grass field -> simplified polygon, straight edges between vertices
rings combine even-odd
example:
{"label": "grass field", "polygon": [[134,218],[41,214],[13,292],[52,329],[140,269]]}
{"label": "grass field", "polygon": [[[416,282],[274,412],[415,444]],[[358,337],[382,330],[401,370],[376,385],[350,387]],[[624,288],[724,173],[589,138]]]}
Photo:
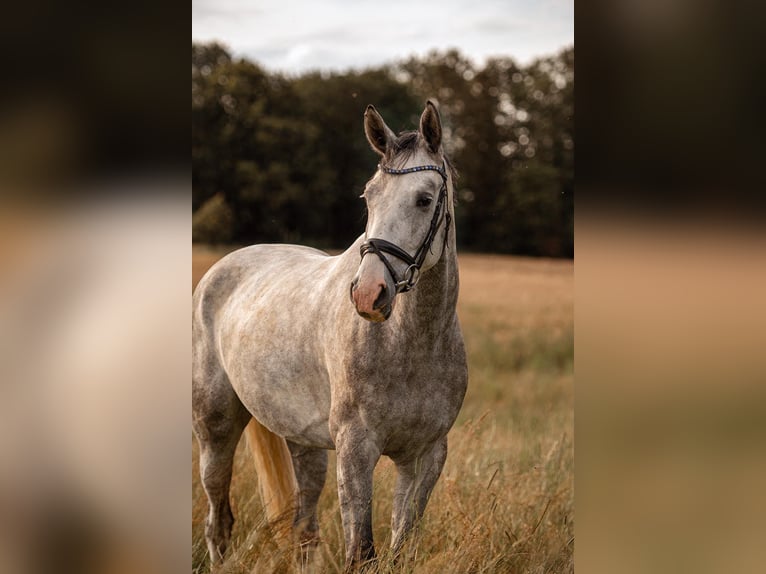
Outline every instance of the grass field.
{"label": "grass field", "polygon": [[[449,436],[450,450],[446,465],[429,503],[418,536],[407,545],[402,559],[395,566],[386,560],[385,549],[390,539],[391,499],[395,474],[393,464],[384,456],[376,467],[373,515],[376,546],[381,556],[379,572],[454,573],[512,572],[547,573],[573,572],[574,535],[573,384],[573,262],[468,254],[460,256],[461,287],[459,312],[468,353],[469,387],[462,410]],[[236,458],[232,490],[232,505],[236,519],[231,552],[221,572],[297,572],[291,561],[292,553],[281,548],[266,525],[257,492],[257,482],[251,461],[241,442]],[[335,480],[334,456],[331,452],[327,481],[319,506],[322,539],[315,568],[321,572],[342,572],[343,540]],[[197,446],[193,439],[192,546],[194,572],[209,572],[203,533],[206,502],[198,477]],[[195,247],[193,262],[193,286],[222,252]]]}

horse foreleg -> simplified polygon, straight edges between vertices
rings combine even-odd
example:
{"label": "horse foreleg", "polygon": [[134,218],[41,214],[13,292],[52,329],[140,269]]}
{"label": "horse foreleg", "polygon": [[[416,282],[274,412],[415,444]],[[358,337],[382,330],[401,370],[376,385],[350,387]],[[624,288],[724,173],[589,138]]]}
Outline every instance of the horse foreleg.
{"label": "horse foreleg", "polygon": [[391,547],[394,555],[398,554],[406,537],[418,519],[422,516],[433,488],[441,473],[446,459],[447,451],[447,437],[434,444],[430,450],[420,456],[413,459],[395,459],[398,473],[394,494],[392,520],[392,540]]}
{"label": "horse foreleg", "polygon": [[372,510],[373,470],[380,456],[380,449],[370,440],[365,428],[345,428],[338,431],[335,441],[337,456],[337,476],[340,506],[346,547],[345,559],[347,572],[375,558],[372,528]]}
{"label": "horse foreleg", "polygon": [[326,450],[307,447],[288,441],[288,446],[291,454],[298,487],[298,507],[295,515],[294,526],[301,550],[301,561],[303,565],[307,565],[310,559],[311,550],[317,545],[319,527],[317,513],[317,504],[325,482],[328,458]]}

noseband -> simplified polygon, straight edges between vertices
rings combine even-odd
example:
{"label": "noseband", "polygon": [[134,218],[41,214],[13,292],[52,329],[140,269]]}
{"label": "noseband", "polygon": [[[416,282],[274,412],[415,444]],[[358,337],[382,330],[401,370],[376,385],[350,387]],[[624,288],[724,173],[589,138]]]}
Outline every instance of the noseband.
{"label": "noseband", "polygon": [[[396,245],[383,239],[375,238],[368,239],[361,245],[360,252],[362,257],[371,252],[378,256],[390,273],[396,288],[396,293],[406,292],[414,288],[420,278],[420,270],[435,238],[443,212],[446,223],[444,242],[445,248],[452,217],[445,205],[447,194],[447,174],[444,166],[430,165],[417,166],[403,169],[394,169],[379,165],[380,169],[387,174],[400,175],[425,171],[436,171],[442,178],[443,182],[440,189],[434,213],[426,237],[416,252],[414,257]],[[400,278],[384,253],[391,255],[407,263],[408,267]]]}

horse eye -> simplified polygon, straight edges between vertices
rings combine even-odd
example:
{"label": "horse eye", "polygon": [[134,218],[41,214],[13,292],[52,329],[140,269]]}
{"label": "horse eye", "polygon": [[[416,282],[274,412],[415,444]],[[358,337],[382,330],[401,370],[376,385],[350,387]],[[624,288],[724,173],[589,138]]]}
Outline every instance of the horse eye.
{"label": "horse eye", "polygon": [[416,205],[419,207],[426,207],[430,205],[433,199],[429,196],[427,196],[423,195],[425,196],[420,196],[417,200]]}

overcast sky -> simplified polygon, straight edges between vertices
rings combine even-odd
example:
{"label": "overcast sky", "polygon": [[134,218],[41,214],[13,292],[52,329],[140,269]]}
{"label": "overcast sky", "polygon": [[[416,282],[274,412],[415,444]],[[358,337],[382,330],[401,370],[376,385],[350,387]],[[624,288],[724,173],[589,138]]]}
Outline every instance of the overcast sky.
{"label": "overcast sky", "polygon": [[480,65],[488,55],[511,56],[524,65],[537,56],[548,55],[574,43],[573,0],[385,0],[193,0],[192,39],[196,41],[218,40],[228,46],[235,54],[251,58],[271,69],[297,73],[309,69],[340,70],[373,66],[415,54],[422,55],[433,49],[457,48]]}

